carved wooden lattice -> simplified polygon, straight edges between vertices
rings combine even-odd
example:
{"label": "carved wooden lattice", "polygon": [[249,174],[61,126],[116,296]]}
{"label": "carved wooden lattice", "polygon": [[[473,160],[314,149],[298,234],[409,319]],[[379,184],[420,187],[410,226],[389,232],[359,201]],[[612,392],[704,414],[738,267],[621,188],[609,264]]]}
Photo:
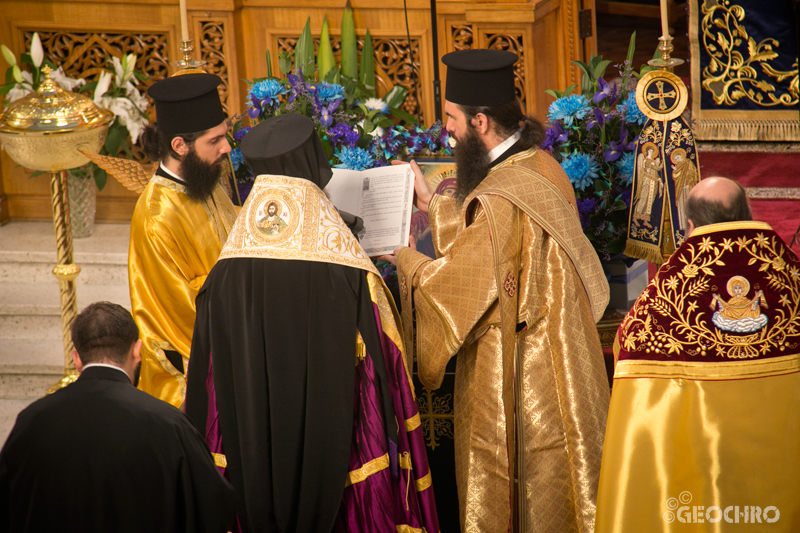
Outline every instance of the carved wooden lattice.
{"label": "carved wooden lattice", "polygon": [[[406,38],[373,38],[372,39],[376,72],[376,90],[379,95],[385,95],[392,86],[397,85],[405,87],[408,92],[401,108],[415,116],[419,116],[424,124],[421,108],[423,95],[421,91],[415,95],[415,87],[419,85],[420,73],[419,56],[420,40],[412,37],[410,54]],[[294,37],[277,37],[278,53],[294,51],[298,39]],[[340,62],[341,50],[341,39],[337,37],[331,37],[331,43],[337,63]],[[358,39],[357,46],[359,51],[363,51],[364,39]],[[319,39],[315,37],[314,42],[317,52],[319,47]]]}
{"label": "carved wooden lattice", "polygon": [[[54,31],[50,32],[38,32],[44,49],[49,59],[57,66],[62,66],[66,75],[73,78],[96,79],[102,70],[112,70],[109,61],[111,55],[120,58],[132,52],[137,55],[136,69],[148,76],[147,80],[140,82],[139,89],[143,94],[155,82],[168,76],[168,49],[166,33],[102,33]],[[134,158],[139,161],[149,161],[139,146],[134,144],[132,151]],[[29,49],[33,33],[29,31],[24,33],[26,49]],[[153,101],[147,96],[150,105],[148,111],[152,118],[154,111]],[[114,155],[125,155],[121,148],[120,153]]]}
{"label": "carved wooden lattice", "polygon": [[451,27],[451,33],[454,49],[455,51],[471,49],[473,48],[473,29],[472,25],[466,24],[456,24]]}
{"label": "carved wooden lattice", "polygon": [[524,111],[526,105],[525,74],[525,62],[523,42],[523,38],[521,34],[487,34],[485,35],[486,41],[486,48],[491,49],[510,51],[518,55],[518,59],[514,66],[514,75],[515,91]]}
{"label": "carved wooden lattice", "polygon": [[221,78],[222,82],[218,88],[224,110],[228,113],[229,74],[225,56],[226,37],[224,21],[218,20],[201,21],[200,57],[207,62],[204,68],[209,73],[218,75]]}

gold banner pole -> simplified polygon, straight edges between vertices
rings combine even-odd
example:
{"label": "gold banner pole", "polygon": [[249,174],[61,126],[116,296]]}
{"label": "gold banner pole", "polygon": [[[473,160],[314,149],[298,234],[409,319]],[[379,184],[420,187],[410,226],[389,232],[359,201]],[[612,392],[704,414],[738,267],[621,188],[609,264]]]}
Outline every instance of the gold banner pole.
{"label": "gold banner pole", "polygon": [[78,374],[71,356],[74,347],[71,337],[71,327],[78,313],[75,278],[80,274],[80,267],[74,263],[72,236],[66,175],[66,171],[51,172],[51,198],[53,210],[53,220],[56,239],[58,263],[52,271],[59,282],[60,292],[62,329],[64,352],[64,377],[48,389],[48,394],[53,392],[77,380]]}

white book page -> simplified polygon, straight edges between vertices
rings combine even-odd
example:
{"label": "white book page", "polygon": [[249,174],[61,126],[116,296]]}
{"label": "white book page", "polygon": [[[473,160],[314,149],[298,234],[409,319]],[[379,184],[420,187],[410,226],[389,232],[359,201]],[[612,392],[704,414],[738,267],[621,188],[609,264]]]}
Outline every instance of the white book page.
{"label": "white book page", "polygon": [[331,200],[337,208],[358,216],[364,220],[364,230],[359,236],[360,243],[370,257],[391,253],[399,246],[406,246],[409,240],[414,188],[414,174],[408,164],[376,168],[360,172],[333,168],[333,175],[325,190]]}

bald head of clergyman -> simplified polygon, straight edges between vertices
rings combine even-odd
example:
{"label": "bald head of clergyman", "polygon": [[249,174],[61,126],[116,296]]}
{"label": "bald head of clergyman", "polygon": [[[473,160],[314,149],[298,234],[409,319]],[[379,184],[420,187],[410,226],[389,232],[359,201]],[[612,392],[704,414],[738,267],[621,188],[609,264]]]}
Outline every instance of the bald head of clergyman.
{"label": "bald head of clergyman", "polygon": [[752,220],[752,213],[743,187],[734,181],[723,177],[710,177],[700,181],[690,192],[687,199],[686,212],[688,224],[687,237],[692,234],[695,228],[711,224]]}

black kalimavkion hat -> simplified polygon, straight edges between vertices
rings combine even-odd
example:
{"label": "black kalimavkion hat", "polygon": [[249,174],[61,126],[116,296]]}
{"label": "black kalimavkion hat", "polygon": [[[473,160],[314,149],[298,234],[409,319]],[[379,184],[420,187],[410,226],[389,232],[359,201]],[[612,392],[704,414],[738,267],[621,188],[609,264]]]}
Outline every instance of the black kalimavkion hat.
{"label": "black kalimavkion hat", "polygon": [[240,145],[240,149],[250,170],[257,176],[262,174],[291,176],[304,179],[314,182],[321,190],[326,186],[332,175],[327,155],[311,120],[303,115],[293,113],[275,116],[254,126],[245,136]]}
{"label": "black kalimavkion hat", "polygon": [[157,127],[159,131],[167,135],[184,134],[201,132],[217,126],[226,120],[217,88],[222,82],[219,76],[203,73],[195,73],[170,77],[157,82],[148,89],[148,94],[155,102]]}
{"label": "black kalimavkion hat", "polygon": [[508,51],[479,49],[452,52],[443,56],[442,61],[447,67],[445,99],[456,104],[474,106],[493,106],[507,104],[516,99],[513,64],[519,59],[517,55]]}

